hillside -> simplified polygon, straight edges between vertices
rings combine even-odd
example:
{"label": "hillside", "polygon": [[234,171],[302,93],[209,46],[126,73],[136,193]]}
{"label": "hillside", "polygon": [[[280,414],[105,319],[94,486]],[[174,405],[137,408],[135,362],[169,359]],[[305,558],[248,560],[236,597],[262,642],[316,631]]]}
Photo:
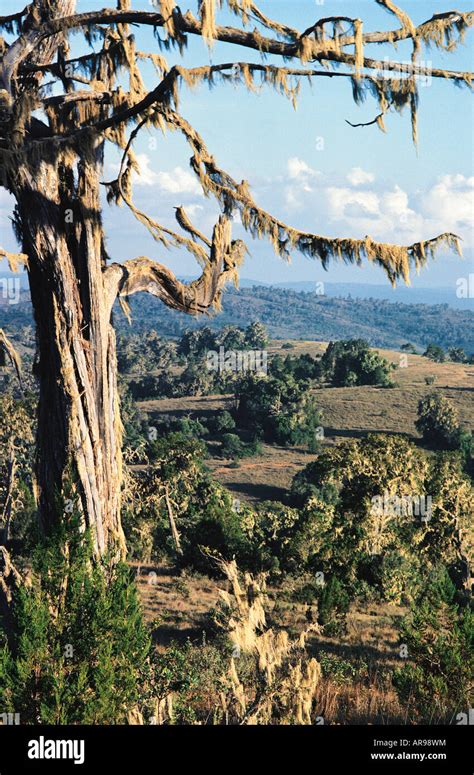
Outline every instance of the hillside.
{"label": "hillside", "polygon": [[[184,329],[207,325],[217,329],[229,324],[244,327],[252,320],[259,320],[267,326],[271,336],[276,339],[311,339],[328,341],[332,339],[363,338],[376,347],[397,348],[407,340],[421,348],[433,341],[445,348],[458,346],[472,352],[474,336],[474,312],[451,309],[448,305],[413,305],[373,299],[330,298],[311,293],[299,292],[273,287],[255,287],[237,290],[228,288],[223,298],[222,311],[209,319],[197,321],[171,311],[148,296],[134,297],[131,301],[132,314],[135,328],[144,330],[154,328],[164,335],[179,335]],[[120,311],[116,316],[119,328],[128,325]]]}
{"label": "hillside", "polygon": [[[349,438],[356,439],[375,432],[394,434],[404,434],[420,444],[420,437],[415,428],[418,403],[421,398],[434,390],[449,398],[459,414],[460,423],[466,430],[474,428],[474,364],[435,363],[421,356],[408,355],[406,367],[396,369],[394,376],[395,387],[391,389],[367,386],[344,388],[323,387],[313,390],[318,407],[322,410],[325,446],[339,443]],[[232,460],[225,461],[217,454],[206,462],[218,480],[244,500],[284,499],[286,489],[290,486],[293,476],[316,457],[302,448],[293,447],[285,448],[264,443],[261,455],[239,461],[238,467]],[[231,409],[234,397],[222,395],[157,399],[139,402],[140,411],[152,422],[156,417],[208,418],[219,409]],[[323,352],[328,343],[320,342],[298,341],[293,343],[292,356],[307,353],[314,356]],[[393,364],[400,365],[400,353],[381,349],[380,354]],[[268,349],[270,354],[288,354],[282,343],[274,340]],[[426,385],[425,378],[435,376],[434,385]]]}
{"label": "hillside", "polygon": [[[474,311],[453,309],[446,304],[440,305],[394,303],[379,299],[362,299],[325,297],[313,293],[296,291],[274,287],[255,287],[238,289],[228,288],[223,298],[222,311],[198,320],[170,309],[146,294],[139,294],[130,299],[134,332],[156,329],[162,336],[178,337],[187,329],[208,325],[216,330],[230,324],[243,327],[253,320],[259,320],[267,326],[271,336],[276,339],[332,340],[364,337],[372,346],[396,349],[406,342],[411,342],[422,350],[432,341],[446,349],[450,347],[462,347],[469,353],[473,352],[474,331]],[[31,306],[25,291],[20,303],[10,305],[0,296],[0,326],[14,334],[14,329],[32,323]],[[115,324],[119,331],[129,331],[129,325],[118,304],[115,313]]]}

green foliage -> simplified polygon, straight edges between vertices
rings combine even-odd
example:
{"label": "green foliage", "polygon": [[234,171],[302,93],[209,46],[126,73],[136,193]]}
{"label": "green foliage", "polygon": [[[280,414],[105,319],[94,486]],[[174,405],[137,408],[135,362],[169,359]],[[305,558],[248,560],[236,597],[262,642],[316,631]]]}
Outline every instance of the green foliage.
{"label": "green foliage", "polygon": [[237,434],[229,433],[224,433],[221,437],[221,448],[220,453],[224,459],[225,458],[236,460],[246,457],[251,457],[260,453],[262,448],[260,442],[256,439],[247,443],[242,441]]}
{"label": "green foliage", "polygon": [[459,347],[451,347],[448,351],[448,356],[449,360],[454,362],[461,363],[466,363],[468,359],[466,354],[463,348]]}
{"label": "green foliage", "polygon": [[22,723],[64,724],[73,723],[108,724],[125,723],[128,714],[144,695],[149,667],[150,640],[144,624],[136,590],[126,565],[95,561],[92,556],[92,546],[87,533],[81,533],[77,517],[65,517],[53,536],[38,545],[33,557],[33,584],[19,589],[14,608],[14,631],[7,644],[5,640],[0,655],[0,706],[6,712],[19,712]]}
{"label": "green foliage", "polygon": [[249,375],[240,380],[237,386],[236,395],[238,403],[236,415],[238,424],[242,427],[262,435],[266,441],[284,445],[307,444],[313,442],[321,422],[320,414],[316,407],[314,399],[309,392],[309,383],[304,380],[297,380],[289,374],[284,380],[274,376],[265,378]]}
{"label": "green foliage", "polygon": [[217,434],[224,432],[222,431],[228,432],[232,431],[236,426],[235,420],[230,413],[226,410],[219,410],[213,417],[209,424],[212,431]]}
{"label": "green foliage", "polygon": [[345,660],[336,655],[329,652],[322,651],[318,653],[318,660],[321,666],[323,676],[328,677],[337,684],[345,684],[350,683],[362,673],[366,672],[367,666],[364,662],[360,661],[355,664],[353,662]]}
{"label": "green foliage", "polygon": [[409,342],[405,343],[400,347],[401,351],[410,353],[415,354],[417,354],[417,350],[415,346],[412,343]]}
{"label": "green foliage", "polygon": [[438,345],[430,343],[423,354],[423,356],[428,358],[433,361],[441,363],[445,361],[446,356],[444,350]]}
{"label": "green foliage", "polygon": [[[31,393],[20,399],[15,399],[10,393],[0,396],[0,515],[3,511],[8,494],[13,461],[13,486],[11,494],[11,521],[9,527],[9,537],[21,541],[23,545],[35,531],[35,518],[36,508],[32,492],[32,466],[34,451],[34,441],[36,430],[35,407],[36,399]],[[0,538],[5,526],[0,523]]]}
{"label": "green foliage", "polygon": [[315,380],[319,379],[321,372],[320,361],[307,354],[303,354],[298,356],[287,356],[284,359],[280,356],[273,357],[270,362],[270,372],[271,376],[284,380],[291,376],[297,381],[306,380]]}
{"label": "green foliage", "polygon": [[473,702],[472,687],[472,676],[474,672],[474,616],[470,607],[462,607],[456,603],[456,592],[445,569],[440,568],[433,575],[428,586],[404,622],[400,635],[400,641],[408,646],[408,663],[395,671],[394,682],[399,698],[408,711],[412,722],[419,723],[453,723],[457,714],[462,712],[467,713]]}
{"label": "green foliage", "polygon": [[255,321],[248,326],[245,331],[245,342],[249,348],[263,350],[268,345],[269,341],[266,326],[259,321]]}
{"label": "green foliage", "polygon": [[[343,581],[353,584],[360,580],[374,586],[383,598],[396,602],[410,602],[417,595],[425,573],[438,562],[454,566],[461,543],[467,556],[473,541],[471,513],[472,486],[463,472],[460,455],[448,454],[429,458],[405,438],[371,435],[361,441],[342,444],[332,449],[325,449],[319,456],[294,478],[291,492],[292,504],[303,516],[300,524],[309,526],[305,536],[307,551],[306,567],[336,576]],[[422,498],[426,516],[410,506],[411,498]],[[399,506],[408,502],[408,508]]]}
{"label": "green foliage", "polygon": [[266,570],[275,572],[292,572],[300,570],[306,558],[302,527],[300,523],[301,515],[297,510],[277,502],[265,501],[257,505],[254,511],[247,515],[244,526],[253,551],[253,570]]}
{"label": "green foliage", "polygon": [[422,435],[425,442],[439,448],[453,449],[458,445],[459,439],[459,420],[457,412],[450,400],[438,393],[431,393],[419,401],[418,408],[418,418],[415,423],[415,427]]}
{"label": "green foliage", "polygon": [[172,720],[174,724],[221,723],[222,710],[219,710],[219,695],[224,687],[224,677],[228,669],[230,650],[225,644],[219,641],[209,644],[204,641],[196,645],[188,641],[184,644],[172,643],[165,653],[157,653],[154,658],[155,689],[158,699],[173,694],[173,709]]}
{"label": "green foliage", "polygon": [[[230,493],[210,477],[203,464],[204,448],[202,443],[181,433],[172,433],[160,437],[150,445],[150,455],[155,465],[135,473],[129,491],[123,522],[128,547],[134,557],[147,560],[153,557],[167,556],[201,570],[209,571],[209,563],[202,551],[206,548],[220,552],[225,559],[235,555],[247,568],[252,552],[242,524],[244,511],[238,511]],[[171,537],[168,518],[166,492],[174,513],[183,549],[183,558],[177,558]]]}
{"label": "green foliage", "polygon": [[384,387],[392,387],[393,383],[390,379],[390,373],[394,368],[393,364],[389,364],[386,360],[370,349],[368,343],[364,340],[349,340],[347,341],[330,342],[321,359],[322,378],[333,385],[339,387],[349,387],[359,385],[376,385]]}
{"label": "green foliage", "polygon": [[345,630],[345,619],[350,603],[350,597],[345,587],[337,577],[332,576],[329,580],[322,588],[318,598],[318,621],[324,628],[325,635],[339,635]]}

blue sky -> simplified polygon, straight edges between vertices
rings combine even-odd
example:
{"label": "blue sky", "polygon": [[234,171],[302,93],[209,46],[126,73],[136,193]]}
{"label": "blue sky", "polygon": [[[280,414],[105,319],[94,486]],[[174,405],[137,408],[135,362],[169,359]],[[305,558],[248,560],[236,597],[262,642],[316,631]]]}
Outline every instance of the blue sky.
{"label": "blue sky", "polygon": [[[420,88],[418,152],[412,144],[409,111],[387,117],[387,135],[373,126],[354,130],[345,123],[372,120],[379,110],[370,96],[361,108],[352,101],[350,82],[343,79],[317,79],[312,88],[303,83],[296,112],[285,98],[266,88],[254,96],[240,87],[217,85],[211,92],[205,85],[192,91],[182,87],[180,110],[204,138],[219,164],[240,180],[249,180],[256,201],[286,222],[303,229],[330,236],[362,237],[367,234],[384,241],[409,243],[450,229],[463,237],[465,261],[443,252],[412,284],[420,286],[451,286],[454,293],[457,279],[473,271],[473,189],[472,92],[435,79]],[[142,164],[142,176],[136,180],[135,202],[166,225],[174,225],[174,205],[184,205],[198,228],[209,233],[219,211],[214,202],[203,197],[188,165],[189,150],[178,136],[141,134],[134,147]],[[245,237],[251,253],[242,270],[242,276],[268,282],[308,280],[333,282],[384,283],[384,273],[372,267],[355,268],[334,264],[325,273],[318,263],[295,254],[289,266],[276,256],[268,243]],[[365,30],[398,28],[398,21],[371,0],[292,0],[273,0],[259,3],[263,12],[302,30],[322,16],[342,14],[363,19]],[[167,264],[182,277],[197,273],[192,257],[177,251],[168,252],[152,240],[128,211],[104,205],[108,250],[114,261],[145,254]],[[199,39],[192,39],[183,57],[186,66],[233,61],[260,61],[259,54],[217,42],[211,50]],[[427,64],[459,70],[473,70],[473,32],[466,35],[466,45],[451,54],[424,48],[419,58]],[[450,0],[398,0],[416,24],[451,8]],[[1,243],[10,250],[14,244],[7,221],[11,203],[5,193],[0,200]],[[409,59],[411,47],[403,43],[395,50],[385,47],[367,47],[367,56]],[[156,52],[158,46],[149,29],[137,35],[138,47]],[[107,155],[105,180],[113,173],[119,157],[113,152]],[[77,3],[80,11],[102,6],[89,1]],[[3,0],[4,13],[17,9],[19,3]],[[134,0],[133,7],[150,10],[148,0]],[[156,77],[149,68],[146,80],[151,89],[156,83]],[[471,10],[468,2],[456,0],[456,10]],[[196,2],[181,3],[181,9],[196,12]],[[237,18],[222,14],[222,23],[238,24]],[[163,52],[170,63],[178,60],[176,54]],[[242,236],[242,228],[235,223],[234,236]]]}

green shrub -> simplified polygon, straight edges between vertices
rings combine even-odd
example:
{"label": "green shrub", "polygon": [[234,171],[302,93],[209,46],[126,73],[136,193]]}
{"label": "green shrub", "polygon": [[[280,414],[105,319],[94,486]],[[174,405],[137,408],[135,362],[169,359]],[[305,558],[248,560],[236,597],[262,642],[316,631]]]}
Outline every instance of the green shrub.
{"label": "green shrub", "polygon": [[400,701],[406,708],[410,721],[418,723],[453,723],[457,713],[467,713],[473,702],[472,689],[472,676],[474,672],[474,615],[469,607],[462,607],[456,603],[456,591],[446,571],[442,569],[434,577],[422,597],[413,607],[400,632],[400,641],[408,647],[408,663],[395,671],[394,682]]}
{"label": "green shrub", "polygon": [[340,635],[345,629],[346,616],[350,603],[350,598],[348,593],[341,581],[337,577],[332,576],[327,583],[323,586],[318,599],[318,621],[324,628],[325,635]]}
{"label": "green shrub", "polygon": [[17,594],[13,614],[13,631],[3,631],[3,645],[0,651],[0,706],[4,712],[18,712],[22,724],[111,724],[126,723],[128,714],[145,695],[149,672],[150,639],[144,624],[136,589],[127,565],[93,561],[89,535],[80,533],[78,519],[72,518],[68,524],[64,522],[50,539],[41,541],[33,555],[33,584],[20,588]]}
{"label": "green shrub", "polygon": [[229,432],[235,429],[236,425],[235,421],[231,414],[226,410],[219,410],[211,419],[208,424],[214,433],[221,433],[225,431]]}
{"label": "green shrub", "polygon": [[436,362],[440,362],[440,363],[445,361],[445,353],[443,349],[439,346],[432,343],[428,345],[426,350],[423,354],[423,356],[428,358]]}
{"label": "green shrub", "polygon": [[239,381],[236,392],[237,404],[237,420],[239,425],[263,436],[266,441],[283,445],[308,444],[315,438],[316,429],[321,425],[321,416],[309,391],[310,384],[305,380],[298,380],[289,374],[285,378],[275,377],[260,378],[253,375],[248,375]]}
{"label": "green shrub", "polygon": [[376,385],[384,387],[393,387],[390,377],[390,373],[395,367],[371,349],[365,340],[349,340],[347,341],[330,342],[320,361],[323,379],[338,387],[350,387],[358,385]]}
{"label": "green shrub", "polygon": [[457,412],[450,400],[437,393],[431,393],[419,401],[418,408],[418,418],[415,423],[416,430],[422,434],[424,441],[437,447],[442,447],[450,449],[454,448],[458,445],[459,429],[459,420]]}

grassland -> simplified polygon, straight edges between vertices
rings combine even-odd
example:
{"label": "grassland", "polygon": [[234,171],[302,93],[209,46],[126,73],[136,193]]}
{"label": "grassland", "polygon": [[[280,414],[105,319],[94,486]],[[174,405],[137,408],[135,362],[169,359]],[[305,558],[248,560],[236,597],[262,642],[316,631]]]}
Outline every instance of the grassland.
{"label": "grassland", "polygon": [[[474,364],[437,363],[418,355],[404,355],[394,350],[377,350],[381,355],[398,367],[394,373],[395,388],[387,389],[366,386],[347,388],[318,388],[313,391],[323,414],[324,444],[329,445],[338,443],[349,438],[359,438],[373,432],[404,434],[420,443],[420,438],[414,426],[419,400],[429,392],[439,391],[451,401],[458,411],[461,423],[467,428],[474,427]],[[285,448],[264,444],[261,454],[238,463],[211,455],[207,463],[217,479],[244,500],[280,499],[289,486],[294,475],[315,457],[302,448]],[[218,395],[162,399],[139,402],[140,410],[151,419],[156,416],[196,417],[208,417],[217,410],[232,407],[233,397],[228,395]],[[322,354],[326,346],[325,342],[292,341],[293,349],[286,349],[284,341],[273,341],[268,352],[274,355]],[[433,385],[426,384],[426,378],[435,376]]]}

